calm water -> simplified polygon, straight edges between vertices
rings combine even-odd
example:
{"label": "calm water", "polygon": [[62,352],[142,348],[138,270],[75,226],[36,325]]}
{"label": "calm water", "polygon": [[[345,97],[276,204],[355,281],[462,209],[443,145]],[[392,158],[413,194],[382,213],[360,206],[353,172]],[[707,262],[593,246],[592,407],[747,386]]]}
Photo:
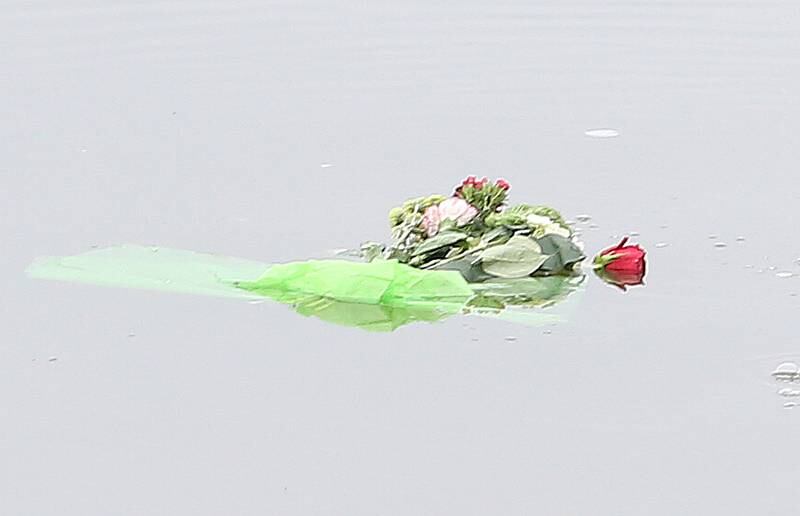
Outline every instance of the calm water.
{"label": "calm water", "polygon": [[[800,11],[795,2],[678,1],[304,2],[141,0],[5,0],[0,11],[0,182],[3,285],[0,357],[0,513],[12,515],[530,515],[774,515],[795,513],[800,480],[797,452],[800,408],[785,408],[794,398],[770,374],[782,362],[800,361],[797,319],[800,297],[800,274],[797,221],[800,112]],[[79,253],[94,245],[140,242],[270,261],[302,259],[370,239],[385,239],[387,208],[412,195],[448,189],[466,173],[507,177],[515,200],[550,203],[570,215],[591,214],[584,238],[591,253],[631,230],[649,251],[648,286],[623,294],[592,279],[573,320],[548,332],[493,321],[458,318],[378,336],[301,317],[282,306],[31,281],[21,271],[37,255]]]}

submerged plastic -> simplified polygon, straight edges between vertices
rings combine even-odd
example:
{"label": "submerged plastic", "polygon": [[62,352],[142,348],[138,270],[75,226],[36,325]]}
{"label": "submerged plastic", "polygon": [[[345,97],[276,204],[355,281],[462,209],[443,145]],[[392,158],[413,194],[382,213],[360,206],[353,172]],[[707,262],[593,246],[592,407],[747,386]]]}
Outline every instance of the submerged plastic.
{"label": "submerged plastic", "polygon": [[[165,248],[125,245],[95,250],[75,256],[40,258],[26,270],[30,277],[121,287],[200,294],[245,299],[270,299],[293,306],[298,313],[342,325],[358,327],[370,331],[390,331],[402,325],[417,321],[433,322],[458,314],[473,314],[534,326],[559,322],[564,318],[556,313],[544,313],[534,308],[555,304],[582,288],[582,279],[565,277],[529,278],[524,281],[469,284],[457,271],[431,271],[418,269],[393,261],[378,260],[366,263],[337,260],[313,260],[274,265],[261,262]],[[514,306],[521,299],[527,304]]]}

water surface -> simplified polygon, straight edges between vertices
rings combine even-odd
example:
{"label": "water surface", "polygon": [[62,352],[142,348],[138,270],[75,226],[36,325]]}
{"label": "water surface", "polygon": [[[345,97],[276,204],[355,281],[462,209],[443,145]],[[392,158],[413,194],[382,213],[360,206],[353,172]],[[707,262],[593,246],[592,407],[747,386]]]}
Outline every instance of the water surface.
{"label": "water surface", "polygon": [[[25,515],[487,514],[739,515],[791,513],[800,481],[795,455],[800,408],[789,408],[772,373],[782,362],[800,362],[796,316],[800,301],[800,244],[795,236],[800,120],[800,13],[793,2],[677,1],[336,2],[8,0],[0,11],[0,78],[5,110],[0,122],[0,226],[4,247],[3,343],[0,347],[0,507],[4,514]],[[592,280],[570,323],[543,330],[494,321],[456,318],[378,336],[301,317],[278,305],[36,282],[21,273],[35,256],[76,254],[96,245],[139,242],[275,262],[319,256],[327,250],[387,237],[386,211],[407,197],[450,188],[466,174],[507,177],[514,200],[553,204],[571,217],[592,215],[582,226],[588,251],[598,251],[630,231],[649,252],[648,285],[625,294]],[[610,139],[586,135],[597,128],[619,133]]]}

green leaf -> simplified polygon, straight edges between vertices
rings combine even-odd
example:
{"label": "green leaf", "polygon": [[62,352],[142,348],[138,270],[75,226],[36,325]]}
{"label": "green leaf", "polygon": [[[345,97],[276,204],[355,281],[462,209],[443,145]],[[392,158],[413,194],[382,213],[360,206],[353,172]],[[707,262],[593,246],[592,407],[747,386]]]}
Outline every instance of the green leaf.
{"label": "green leaf", "polygon": [[425,240],[413,251],[412,256],[416,256],[428,253],[459,242],[464,240],[468,237],[465,233],[454,231],[446,231],[438,234]]}
{"label": "green leaf", "polygon": [[449,270],[458,271],[467,282],[472,283],[480,282],[494,277],[485,272],[478,262],[474,253],[452,261],[445,261],[440,264],[436,264],[429,267],[432,270]]}
{"label": "green leaf", "polygon": [[512,232],[504,226],[500,226],[492,229],[487,232],[482,236],[481,240],[486,243],[489,244],[505,243],[510,239]]}
{"label": "green leaf", "polygon": [[540,246],[532,239],[522,236],[514,236],[505,244],[491,247],[482,252],[480,256],[483,270],[491,275],[502,278],[520,278],[528,276],[534,272],[548,259],[547,255],[542,255]]}
{"label": "green leaf", "polygon": [[550,234],[537,239],[543,253],[551,256],[543,264],[540,271],[550,273],[560,273],[572,268],[577,263],[585,259],[585,256],[579,248],[570,240],[560,235]]}

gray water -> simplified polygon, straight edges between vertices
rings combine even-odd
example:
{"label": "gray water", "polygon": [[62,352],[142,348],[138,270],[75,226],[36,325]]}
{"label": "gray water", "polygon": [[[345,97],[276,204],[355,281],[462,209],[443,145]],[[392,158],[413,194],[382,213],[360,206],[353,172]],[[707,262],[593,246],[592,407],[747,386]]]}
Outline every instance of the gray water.
{"label": "gray water", "polygon": [[[139,0],[5,0],[0,9],[0,185],[3,285],[0,363],[0,513],[17,516],[194,515],[778,515],[797,513],[800,476],[797,453],[800,412],[770,374],[781,362],[799,361],[800,243],[796,233],[800,119],[800,11],[795,2],[678,1],[310,2]],[[387,239],[386,211],[409,196],[448,190],[466,174],[507,177],[513,200],[553,204],[570,216],[592,214],[583,236],[591,254],[633,230],[649,253],[647,285],[622,293],[592,278],[571,322],[545,330],[468,317],[404,327],[391,334],[371,334],[297,315],[284,306],[29,280],[22,271],[35,256],[75,254],[99,246],[133,241],[275,262],[303,259],[368,239]],[[586,130],[614,128],[617,138],[591,138]]]}

